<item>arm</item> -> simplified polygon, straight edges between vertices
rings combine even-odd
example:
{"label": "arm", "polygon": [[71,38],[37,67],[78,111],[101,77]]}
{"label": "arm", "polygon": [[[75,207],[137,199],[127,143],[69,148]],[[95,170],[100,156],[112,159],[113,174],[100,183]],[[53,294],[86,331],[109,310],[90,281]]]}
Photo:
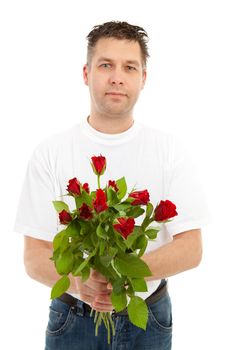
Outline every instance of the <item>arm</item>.
{"label": "arm", "polygon": [[142,258],[148,265],[153,275],[153,276],[146,278],[146,280],[152,280],[166,278],[190,269],[194,268],[199,265],[202,257],[202,248],[201,229],[194,229],[192,230],[186,231],[179,234],[175,235],[173,241],[161,247],[156,250],[150,252],[143,255]]}
{"label": "arm", "polygon": [[[52,255],[52,242],[36,239],[31,237],[25,236],[24,247],[24,263],[27,274],[33,279],[51,288],[61,276],[56,271],[54,264],[54,262],[49,259]],[[80,299],[88,303],[93,304],[93,308],[99,311],[111,311],[113,307],[110,300],[110,295],[111,291],[108,286],[108,282],[106,281],[105,277],[96,271],[92,270],[89,278],[86,282],[82,283],[80,277],[74,277],[70,274],[69,276],[71,283],[69,290],[70,293],[80,293]]]}

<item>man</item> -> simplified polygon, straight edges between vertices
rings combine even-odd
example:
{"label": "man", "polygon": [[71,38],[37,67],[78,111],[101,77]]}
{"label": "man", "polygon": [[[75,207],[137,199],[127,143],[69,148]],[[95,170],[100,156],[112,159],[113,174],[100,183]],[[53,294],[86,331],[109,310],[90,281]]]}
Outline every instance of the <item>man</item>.
{"label": "man", "polygon": [[[46,335],[46,350],[57,350],[126,349],[139,350],[144,349],[167,350],[171,349],[172,337],[172,315],[170,298],[167,289],[167,277],[198,266],[202,256],[201,226],[206,222],[206,212],[204,202],[188,156],[172,136],[148,127],[134,120],[133,109],[146,80],[148,51],[147,46],[147,34],[143,28],[123,22],[108,22],[93,28],[87,37],[88,41],[87,61],[83,69],[84,82],[89,88],[91,104],[89,117],[74,127],[41,143],[35,150],[30,160],[22,192],[15,226],[15,230],[25,235],[25,249],[24,258],[26,271],[30,277],[50,287],[57,281],[59,277],[51,260],[53,238],[59,229],[56,213],[51,204],[53,200],[59,200],[66,192],[67,180],[77,176],[80,181],[88,182],[92,190],[96,188],[96,178],[90,170],[89,158],[94,155],[104,154],[108,161],[108,169],[102,177],[102,181],[125,176],[130,189],[136,182],[138,190],[147,188],[150,194],[150,201],[155,204],[162,199],[168,199],[177,205],[178,216],[171,222],[164,224],[156,241],[150,242],[143,257],[144,261],[148,264],[153,275],[147,279],[148,292],[139,294],[148,301],[149,317],[146,331],[131,324],[126,313],[113,314],[116,330],[111,346],[107,345],[106,329],[102,326],[97,338],[95,335],[93,318],[90,317],[90,306],[97,311],[113,311],[111,301],[111,286],[101,274],[93,270],[84,284],[79,277],[73,277],[69,291],[61,297],[52,301]],[[70,205],[68,196],[63,199]]]}

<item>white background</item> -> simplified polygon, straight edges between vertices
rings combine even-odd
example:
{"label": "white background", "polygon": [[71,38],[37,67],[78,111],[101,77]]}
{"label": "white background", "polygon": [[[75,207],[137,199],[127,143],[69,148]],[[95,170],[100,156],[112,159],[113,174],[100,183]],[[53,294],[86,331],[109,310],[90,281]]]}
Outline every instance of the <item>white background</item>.
{"label": "white background", "polygon": [[196,269],[170,278],[170,292],[173,303],[174,333],[172,350],[232,349],[232,294],[232,258],[233,242],[232,222],[233,174],[232,170],[233,130],[231,122],[233,115],[232,99],[233,87],[233,20],[232,2],[224,0],[166,1],[122,1],[112,2],[100,0],[95,2],[67,1],[20,1],[2,0],[0,7],[0,54],[1,176],[1,262],[1,330],[0,347],[6,349],[42,350],[44,343],[44,333],[47,322],[50,289],[28,278],[24,272],[22,236],[13,232],[15,214],[28,159],[35,146],[44,138],[75,124],[89,114],[89,101],[88,90],[82,80],[82,67],[85,62],[86,48],[86,36],[94,25],[111,20],[123,20],[142,26],[148,31],[150,38],[149,46],[151,55],[148,67],[148,81],[135,111],[135,119],[177,135],[187,146],[198,170],[212,216],[212,223],[203,228],[204,255],[201,265]]}

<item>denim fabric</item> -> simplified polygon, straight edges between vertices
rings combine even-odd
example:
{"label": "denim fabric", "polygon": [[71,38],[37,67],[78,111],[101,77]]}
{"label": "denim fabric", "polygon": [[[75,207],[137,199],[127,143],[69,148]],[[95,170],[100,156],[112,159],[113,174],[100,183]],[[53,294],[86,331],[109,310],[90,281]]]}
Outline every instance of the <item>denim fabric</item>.
{"label": "denim fabric", "polygon": [[57,299],[52,300],[50,308],[49,320],[46,332],[46,343],[45,350],[136,350],[170,350],[172,341],[172,314],[170,298],[167,292],[160,300],[148,307],[149,311],[149,317],[146,331],[134,326],[129,320],[127,315],[113,315],[112,317],[115,325],[116,333],[109,346],[107,342],[107,332],[103,323],[99,328],[99,333],[97,337],[95,335],[95,328],[94,319],[89,313],[85,313],[82,301],[77,300],[77,307],[71,307]]}

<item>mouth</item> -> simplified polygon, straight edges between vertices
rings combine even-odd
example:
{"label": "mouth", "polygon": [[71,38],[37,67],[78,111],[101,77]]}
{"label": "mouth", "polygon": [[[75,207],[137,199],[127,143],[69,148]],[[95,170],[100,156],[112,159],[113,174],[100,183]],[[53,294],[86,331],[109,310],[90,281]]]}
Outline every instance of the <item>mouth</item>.
{"label": "mouth", "polygon": [[125,97],[128,96],[124,93],[118,92],[108,92],[104,95],[110,96],[121,97]]}

